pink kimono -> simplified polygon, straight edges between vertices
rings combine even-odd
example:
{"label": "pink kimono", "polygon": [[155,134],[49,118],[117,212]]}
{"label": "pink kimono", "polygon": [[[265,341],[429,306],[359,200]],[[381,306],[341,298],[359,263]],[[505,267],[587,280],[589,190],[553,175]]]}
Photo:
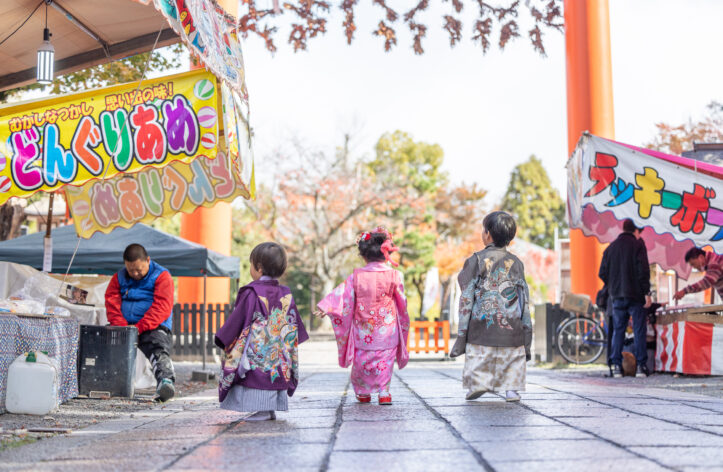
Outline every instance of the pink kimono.
{"label": "pink kimono", "polygon": [[403,283],[403,275],[383,262],[372,262],[360,269],[355,269],[348,279],[320,302],[317,307],[330,316],[337,341],[339,354],[339,363],[341,367],[352,366],[351,381],[356,394],[367,394],[379,392],[388,392],[395,358],[400,369],[407,364],[409,357],[407,350],[407,339],[409,328],[409,319]]}

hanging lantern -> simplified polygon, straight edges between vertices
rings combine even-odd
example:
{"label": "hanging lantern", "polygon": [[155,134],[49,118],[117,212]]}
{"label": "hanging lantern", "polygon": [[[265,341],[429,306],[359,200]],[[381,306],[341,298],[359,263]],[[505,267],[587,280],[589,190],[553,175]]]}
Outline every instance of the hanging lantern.
{"label": "hanging lantern", "polygon": [[43,36],[43,42],[38,49],[37,56],[37,82],[40,84],[48,84],[52,83],[54,75],[54,48],[50,41],[50,37],[51,35],[47,26],[47,9],[48,3],[46,3],[46,18]]}

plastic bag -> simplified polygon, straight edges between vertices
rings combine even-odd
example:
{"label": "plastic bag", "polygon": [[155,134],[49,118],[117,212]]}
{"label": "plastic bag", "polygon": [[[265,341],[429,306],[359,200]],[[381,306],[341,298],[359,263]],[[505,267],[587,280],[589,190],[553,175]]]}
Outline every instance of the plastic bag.
{"label": "plastic bag", "polygon": [[57,306],[50,306],[52,307],[47,307],[46,311],[45,309],[45,314],[58,316],[62,316],[66,317],[70,316],[70,311],[67,309],[63,307]]}
{"label": "plastic bag", "polygon": [[31,314],[40,315],[44,314],[44,304],[36,300],[6,299],[4,300],[0,300],[0,311],[4,312],[24,314]]}
{"label": "plastic bag", "polygon": [[12,294],[11,298],[16,298],[24,300],[34,300],[39,302],[44,306],[48,304],[49,299],[56,299],[54,295],[58,293],[61,285],[61,282],[51,278],[43,273],[37,273],[26,279],[23,287],[19,290]]}

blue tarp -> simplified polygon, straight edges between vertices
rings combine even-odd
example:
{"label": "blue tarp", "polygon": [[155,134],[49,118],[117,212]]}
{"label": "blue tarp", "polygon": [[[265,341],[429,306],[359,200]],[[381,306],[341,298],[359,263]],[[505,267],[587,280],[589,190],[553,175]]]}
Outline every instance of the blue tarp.
{"label": "blue tarp", "polygon": [[[201,277],[205,274],[210,277],[225,277],[238,278],[240,274],[240,258],[223,255],[198,244],[154,229],[139,222],[129,229],[117,228],[107,234],[97,233],[89,239],[79,239],[73,226],[63,226],[52,230],[53,255],[52,268],[55,273],[65,273],[73,253],[78,245],[78,250],[70,270],[70,274],[101,274],[112,275],[123,267],[123,251],[129,244],[136,243],[143,245],[152,259],[170,271],[173,276]],[[44,231],[0,242],[0,261],[5,261],[28,265],[42,271]]]}

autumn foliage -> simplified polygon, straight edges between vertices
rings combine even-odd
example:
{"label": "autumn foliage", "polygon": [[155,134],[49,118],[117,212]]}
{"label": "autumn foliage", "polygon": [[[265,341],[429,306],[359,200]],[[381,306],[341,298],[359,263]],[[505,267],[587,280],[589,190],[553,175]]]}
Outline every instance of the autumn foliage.
{"label": "autumn foliage", "polygon": [[289,271],[310,276],[312,289],[317,295],[328,292],[362,262],[356,252],[356,239],[359,233],[379,225],[386,226],[394,235],[395,242],[402,248],[396,257],[405,276],[408,291],[422,299],[427,270],[439,265],[442,285],[446,288],[467,257],[479,246],[479,223],[482,212],[481,204],[486,192],[475,185],[450,186],[440,167],[443,161],[443,152],[438,145],[415,141],[406,133],[398,132],[383,134],[376,147],[376,158],[370,161],[360,159],[349,151],[349,136],[335,153],[322,152],[297,144],[267,160],[267,164],[276,168],[273,181],[267,181],[255,202],[245,201],[246,209],[235,217],[235,224],[248,226],[248,230],[240,230],[237,243],[250,246],[264,239],[272,239],[286,246],[290,260]]}
{"label": "autumn foliage", "polygon": [[[421,19],[422,13],[429,9],[432,0],[420,0],[413,2],[408,10],[394,9],[388,0],[340,0],[336,2],[315,0],[274,1],[270,4],[265,0],[243,0],[239,17],[239,27],[244,35],[254,34],[263,39],[269,51],[275,52],[277,48],[274,38],[283,19],[290,17],[290,31],[287,41],[296,51],[307,49],[309,40],[326,32],[332,9],[340,9],[343,13],[342,25],[347,43],[351,44],[358,29],[356,11],[363,3],[379,10],[381,17],[372,32],[383,41],[385,51],[389,51],[397,45],[397,32],[399,28],[407,28],[412,35],[413,41],[412,47],[416,54],[424,54],[423,42],[429,28]],[[545,30],[563,31],[562,0],[528,0],[524,2],[507,0],[493,3],[482,0],[441,0],[450,4],[450,9],[438,22],[448,34],[451,48],[459,43],[466,34],[486,52],[494,41],[493,36],[497,30],[496,44],[502,49],[512,40],[523,35],[519,19],[521,9],[526,7],[533,24],[525,26],[527,36],[536,51],[544,55],[543,35]],[[477,11],[466,33],[461,15],[465,7]]]}
{"label": "autumn foliage", "polygon": [[718,143],[723,142],[723,104],[716,102],[711,102],[707,107],[707,114],[699,121],[690,120],[686,123],[675,125],[661,122],[656,124],[657,133],[652,142],[648,143],[646,147],[670,154],[679,155],[684,151],[693,150],[693,143]]}

